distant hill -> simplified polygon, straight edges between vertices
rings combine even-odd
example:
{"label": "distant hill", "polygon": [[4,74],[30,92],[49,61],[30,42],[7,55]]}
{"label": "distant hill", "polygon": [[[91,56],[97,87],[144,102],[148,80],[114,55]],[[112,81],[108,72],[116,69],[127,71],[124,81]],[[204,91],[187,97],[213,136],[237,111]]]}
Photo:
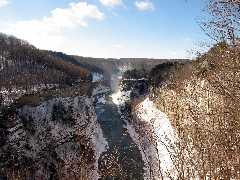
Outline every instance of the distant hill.
{"label": "distant hill", "polygon": [[73,55],[68,55],[64,53],[60,52],[50,51],[46,51],[49,53],[54,56],[62,59],[73,64],[89,70],[90,71],[98,72],[105,75],[106,78],[110,78],[112,74],[114,74],[120,71],[123,71],[131,69],[143,69],[143,68],[147,71],[149,71],[157,65],[160,64],[168,62],[174,62],[179,61],[184,62],[189,60],[185,59],[158,59],[138,58],[122,58],[118,59],[110,58],[107,59],[103,58],[99,58],[85,57]]}

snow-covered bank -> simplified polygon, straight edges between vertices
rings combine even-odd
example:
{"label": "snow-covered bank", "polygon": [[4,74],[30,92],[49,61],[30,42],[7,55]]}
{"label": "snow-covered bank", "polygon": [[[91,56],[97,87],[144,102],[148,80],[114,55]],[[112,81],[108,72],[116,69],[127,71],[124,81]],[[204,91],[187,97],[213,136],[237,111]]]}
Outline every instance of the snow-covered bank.
{"label": "snow-covered bank", "polygon": [[95,88],[93,89],[92,93],[92,97],[93,97],[100,94],[109,92],[110,90],[111,89],[107,87],[100,84]]}
{"label": "snow-covered bank", "polygon": [[[152,178],[157,179],[169,179],[177,177],[177,170],[173,161],[173,158],[177,150],[176,143],[178,140],[177,134],[175,133],[167,116],[167,115],[162,112],[155,107],[153,102],[147,97],[144,101],[137,105],[133,113],[136,119],[133,123],[133,127],[139,132],[137,136],[138,140],[141,144],[142,149],[144,149],[145,156],[148,164],[149,171],[153,171],[151,173]],[[140,128],[139,125],[146,125]]]}
{"label": "snow-covered bank", "polygon": [[124,106],[125,103],[130,99],[130,95],[131,91],[122,91],[118,90],[117,92],[112,94],[111,97],[113,102],[118,106]]}
{"label": "snow-covered bank", "polygon": [[175,154],[177,150],[176,145],[178,138],[172,127],[168,118],[164,113],[157,109],[152,101],[150,101],[148,97],[136,107],[133,111],[133,119],[129,120],[124,117],[124,113],[126,113],[124,107],[126,102],[130,100],[130,95],[131,91],[120,91],[119,91],[111,95],[113,102],[119,107],[119,112],[124,120],[127,124],[125,127],[128,131],[129,134],[138,146],[141,152],[142,156],[145,166],[145,179],[168,179],[177,177],[177,171],[175,167],[175,164],[172,159]]}
{"label": "snow-covered bank", "polygon": [[98,84],[98,86],[92,90],[92,99],[96,104],[96,106],[101,106],[101,105],[106,103],[107,102],[105,98],[106,98],[106,92],[107,94],[110,90],[110,88],[102,85],[100,84]]}

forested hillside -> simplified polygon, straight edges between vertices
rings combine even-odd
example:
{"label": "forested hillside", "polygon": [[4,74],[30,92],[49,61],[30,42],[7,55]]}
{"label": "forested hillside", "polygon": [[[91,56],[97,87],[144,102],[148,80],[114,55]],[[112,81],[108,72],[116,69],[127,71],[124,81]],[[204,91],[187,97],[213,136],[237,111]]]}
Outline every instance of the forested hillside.
{"label": "forested hillside", "polygon": [[[191,165],[192,169],[189,173],[181,172],[181,177],[192,177],[196,176],[203,177],[207,177],[215,179],[232,179],[239,178],[239,171],[240,163],[239,159],[240,149],[240,134],[239,117],[240,101],[239,97],[240,91],[239,85],[240,73],[240,54],[238,50],[229,46],[225,43],[219,43],[212,48],[205,54],[198,58],[196,62],[173,66],[168,72],[167,78],[158,83],[157,88],[153,88],[151,95],[152,98],[160,110],[167,113],[176,132],[181,140],[178,148],[183,152],[179,152],[178,162],[175,162],[178,167],[186,167]],[[185,155],[180,154],[185,151]]]}
{"label": "forested hillside", "polygon": [[17,89],[20,90],[30,91],[42,85],[55,84],[59,86],[64,85],[70,85],[79,81],[87,81],[91,80],[90,72],[80,67],[78,67],[64,61],[59,57],[55,57],[45,51],[40,50],[36,48],[27,42],[23,40],[10,36],[4,34],[0,34],[0,91],[4,91],[3,90],[11,92]]}
{"label": "forested hillside", "polygon": [[144,70],[149,72],[152,68],[158,64],[163,64],[161,63],[168,62],[183,61],[187,61],[187,59],[170,59],[172,60],[166,59],[158,59],[138,58],[122,58],[118,59],[110,58],[104,59],[106,58],[99,58],[85,57],[73,55],[68,55],[64,53],[60,52],[51,51],[47,51],[47,52],[56,57],[58,57],[77,66],[79,66],[87,69],[91,71],[97,72],[106,75],[109,79],[111,75],[119,72],[119,70],[123,72],[124,71],[132,69],[144,69]]}

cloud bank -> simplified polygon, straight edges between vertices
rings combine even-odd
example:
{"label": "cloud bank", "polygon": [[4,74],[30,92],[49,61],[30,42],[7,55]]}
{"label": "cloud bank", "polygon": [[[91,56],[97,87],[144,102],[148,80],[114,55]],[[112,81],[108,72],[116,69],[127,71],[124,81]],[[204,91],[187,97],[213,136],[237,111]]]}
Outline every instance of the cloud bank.
{"label": "cloud bank", "polygon": [[63,29],[71,29],[69,30],[75,29],[78,27],[84,27],[88,26],[88,19],[93,19],[100,20],[104,19],[104,14],[94,5],[88,4],[85,2],[81,2],[77,3],[70,3],[68,8],[64,9],[60,8],[57,8],[51,11],[51,16],[47,17],[45,16],[42,20],[38,20],[20,21],[16,23],[8,23],[2,32],[14,35],[20,38],[25,39],[36,46],[40,48],[48,49],[54,47],[58,44],[64,40],[64,38],[56,34]]}

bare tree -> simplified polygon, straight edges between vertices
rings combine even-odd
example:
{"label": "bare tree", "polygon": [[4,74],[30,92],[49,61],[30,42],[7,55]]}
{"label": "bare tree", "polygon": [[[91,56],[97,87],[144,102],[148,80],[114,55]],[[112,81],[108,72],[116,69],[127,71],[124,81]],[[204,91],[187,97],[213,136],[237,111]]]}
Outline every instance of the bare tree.
{"label": "bare tree", "polygon": [[240,0],[209,0],[206,4],[206,6],[204,10],[208,15],[206,19],[204,19],[199,23],[201,27],[211,39],[218,42],[221,41],[225,41],[230,45],[237,46],[239,45],[240,23]]}

